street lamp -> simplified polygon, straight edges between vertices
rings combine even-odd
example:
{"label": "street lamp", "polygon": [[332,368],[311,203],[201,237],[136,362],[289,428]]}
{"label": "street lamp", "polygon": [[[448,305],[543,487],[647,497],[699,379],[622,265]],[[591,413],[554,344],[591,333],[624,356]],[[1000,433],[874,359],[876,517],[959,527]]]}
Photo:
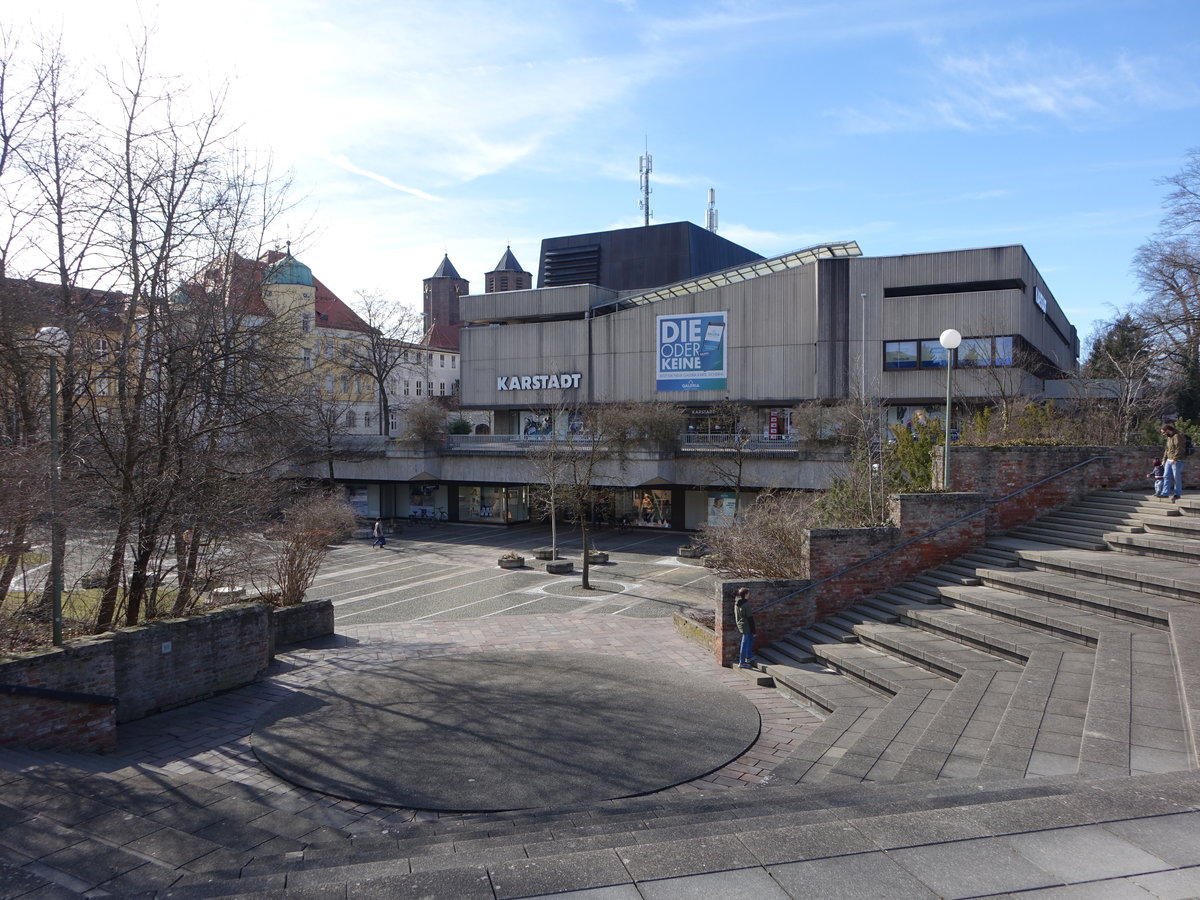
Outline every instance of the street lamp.
{"label": "street lamp", "polygon": [[49,494],[51,521],[51,594],[52,642],[56,647],[63,643],[62,628],[63,556],[65,537],[60,509],[60,477],[61,455],[58,414],[58,362],[65,355],[69,341],[68,335],[63,329],[48,325],[37,332],[36,340],[49,361],[50,427],[50,489]]}
{"label": "street lamp", "polygon": [[947,372],[945,418],[944,477],[944,490],[950,491],[950,446],[952,387],[952,380],[954,352],[960,345],[962,338],[961,334],[955,329],[947,329],[939,336],[939,342],[946,352],[946,368]]}

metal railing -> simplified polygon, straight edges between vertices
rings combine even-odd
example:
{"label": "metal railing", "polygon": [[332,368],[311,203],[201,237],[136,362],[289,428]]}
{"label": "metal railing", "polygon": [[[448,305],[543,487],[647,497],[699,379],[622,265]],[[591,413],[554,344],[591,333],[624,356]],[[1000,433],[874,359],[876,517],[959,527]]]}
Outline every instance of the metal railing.
{"label": "metal railing", "polygon": [[884,558],[892,554],[928,539],[988,511],[990,505],[1002,503],[1082,467],[1098,461],[1111,459],[1111,456],[1094,456],[998,498],[985,498],[980,508],[874,555],[765,604],[753,611],[758,612],[792,599],[810,590]]}

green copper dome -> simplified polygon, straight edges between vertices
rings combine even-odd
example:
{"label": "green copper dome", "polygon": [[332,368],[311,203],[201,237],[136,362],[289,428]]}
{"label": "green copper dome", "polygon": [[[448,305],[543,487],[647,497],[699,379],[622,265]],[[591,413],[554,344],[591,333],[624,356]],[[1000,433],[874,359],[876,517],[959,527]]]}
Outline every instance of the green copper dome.
{"label": "green copper dome", "polygon": [[299,261],[289,253],[268,268],[265,279],[266,284],[296,285],[313,286],[313,277],[311,269]]}

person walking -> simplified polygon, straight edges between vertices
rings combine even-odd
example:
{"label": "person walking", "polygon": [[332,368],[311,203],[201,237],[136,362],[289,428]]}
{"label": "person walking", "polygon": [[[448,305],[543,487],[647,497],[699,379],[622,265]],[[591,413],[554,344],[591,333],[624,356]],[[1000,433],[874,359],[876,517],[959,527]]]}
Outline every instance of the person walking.
{"label": "person walking", "polygon": [[386,545],[386,540],[381,519],[377,519],[374,525],[373,531],[374,541],[374,547],[381,548]]}
{"label": "person walking", "polygon": [[1165,439],[1165,448],[1163,454],[1164,478],[1159,496],[1170,497],[1176,502],[1181,496],[1182,490],[1183,461],[1186,455],[1186,440],[1184,435],[1177,430],[1173,424],[1167,423],[1160,430]]}
{"label": "person walking", "polygon": [[753,614],[749,605],[749,590],[743,586],[736,591],[735,610],[735,624],[738,631],[742,636],[740,646],[739,667],[745,669],[752,668],[751,661],[755,636],[755,624]]}

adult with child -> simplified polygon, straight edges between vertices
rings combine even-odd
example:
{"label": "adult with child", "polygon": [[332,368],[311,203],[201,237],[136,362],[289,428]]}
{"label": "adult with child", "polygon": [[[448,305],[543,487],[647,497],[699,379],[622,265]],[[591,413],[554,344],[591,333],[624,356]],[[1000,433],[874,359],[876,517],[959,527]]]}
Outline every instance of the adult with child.
{"label": "adult with child", "polygon": [[1182,490],[1183,462],[1185,458],[1187,442],[1185,436],[1175,428],[1174,424],[1168,423],[1161,427],[1161,433],[1165,439],[1163,458],[1164,473],[1161,492],[1157,496],[1172,498],[1174,502],[1181,497]]}

